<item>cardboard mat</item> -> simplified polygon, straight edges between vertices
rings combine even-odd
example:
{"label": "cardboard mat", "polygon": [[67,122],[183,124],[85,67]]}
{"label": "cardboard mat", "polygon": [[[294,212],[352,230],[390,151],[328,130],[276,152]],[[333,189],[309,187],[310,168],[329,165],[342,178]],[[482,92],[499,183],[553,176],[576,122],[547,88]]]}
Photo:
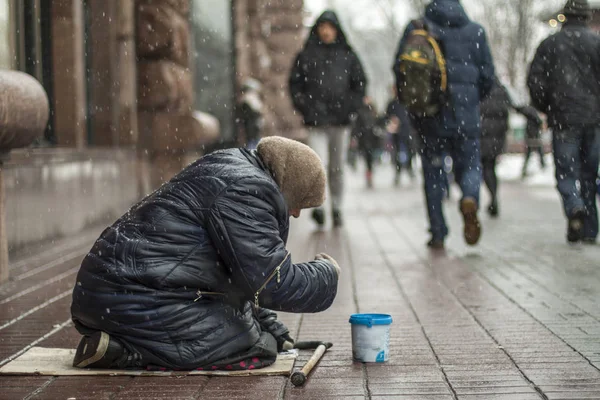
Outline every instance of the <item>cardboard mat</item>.
{"label": "cardboard mat", "polygon": [[39,375],[62,376],[91,375],[126,376],[152,376],[161,377],[195,375],[228,376],[247,376],[262,375],[271,376],[275,375],[290,376],[298,353],[294,350],[280,354],[274,364],[265,368],[240,371],[156,371],[132,370],[86,369],[72,367],[72,362],[76,349],[33,347],[17,358],[0,368],[0,375]]}

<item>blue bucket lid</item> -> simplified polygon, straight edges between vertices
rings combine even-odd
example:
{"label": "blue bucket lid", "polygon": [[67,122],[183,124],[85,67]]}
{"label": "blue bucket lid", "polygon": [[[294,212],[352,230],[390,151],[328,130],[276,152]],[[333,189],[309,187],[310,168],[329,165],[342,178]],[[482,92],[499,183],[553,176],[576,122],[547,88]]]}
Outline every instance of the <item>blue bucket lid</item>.
{"label": "blue bucket lid", "polygon": [[392,322],[392,317],[387,314],[352,314],[349,320],[350,324],[365,325],[369,327],[375,325],[390,325]]}

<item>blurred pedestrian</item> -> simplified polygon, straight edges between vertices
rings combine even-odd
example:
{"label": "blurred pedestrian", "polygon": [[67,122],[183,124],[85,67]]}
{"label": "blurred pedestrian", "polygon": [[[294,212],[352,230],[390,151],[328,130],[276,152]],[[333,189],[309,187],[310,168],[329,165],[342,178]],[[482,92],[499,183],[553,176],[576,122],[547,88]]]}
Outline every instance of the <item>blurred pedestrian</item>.
{"label": "blurred pedestrian", "polygon": [[517,111],[526,117],[527,122],[526,126],[525,153],[524,162],[522,172],[522,178],[526,178],[528,163],[532,152],[537,152],[539,155],[541,170],[545,169],[545,165],[543,145],[541,134],[543,125],[543,121],[538,112],[534,107],[529,105],[517,108]]}
{"label": "blurred pedestrian", "polygon": [[[458,0],[434,0],[426,7],[424,18],[411,22],[405,31],[399,45],[393,68],[399,93],[404,98],[419,94],[423,104],[422,113],[411,112],[412,103],[405,103],[412,115],[414,125],[422,139],[422,159],[425,191],[430,225],[431,239],[427,245],[433,248],[443,248],[445,239],[449,232],[443,213],[442,206],[446,176],[443,169],[445,155],[452,156],[454,173],[463,195],[459,205],[464,223],[464,237],[468,245],[474,245],[480,240],[481,226],[478,218],[479,196],[481,180],[480,137],[481,133],[479,107],[480,100],[488,94],[493,85],[494,65],[484,29],[470,20]],[[432,79],[405,79],[423,72],[430,73]],[[432,43],[430,51],[425,52],[424,47]],[[437,62],[430,66],[431,56]],[[422,91],[423,86],[427,86],[428,91]]]}
{"label": "blurred pedestrian", "polygon": [[373,188],[373,167],[377,151],[381,144],[381,136],[379,123],[377,113],[373,104],[372,98],[368,96],[364,98],[364,104],[358,109],[356,117],[352,127],[352,137],[357,138],[358,148],[365,159],[366,165],[366,170],[365,175],[367,187]]}
{"label": "blurred pedestrian", "polygon": [[388,104],[386,112],[386,116],[388,121],[387,130],[391,137],[393,146],[393,157],[395,170],[394,184],[398,186],[402,170],[406,171],[412,179],[414,179],[413,160],[415,152],[415,137],[410,118],[405,106],[401,104],[397,97],[395,86],[394,87],[394,97]]}
{"label": "blurred pedestrian", "polygon": [[510,108],[513,107],[511,98],[508,92],[497,77],[495,83],[488,97],[483,100],[481,104],[481,124],[482,128],[481,145],[481,155],[484,181],[490,193],[491,201],[488,207],[488,213],[493,217],[499,216],[498,193],[498,181],[496,173],[496,166],[498,158],[504,151],[507,133],[509,126],[509,116]]}
{"label": "blurred pedestrian", "polygon": [[262,135],[264,123],[264,106],[261,95],[262,87],[261,83],[257,80],[252,78],[248,78],[243,81],[241,91],[241,95],[237,111],[238,112],[237,119],[238,125],[243,136],[245,145],[249,149],[255,149]]}
{"label": "blurred pedestrian", "polygon": [[564,211],[568,221],[567,228],[567,242],[572,243],[595,243],[598,235],[598,214],[595,195],[600,153],[600,37],[587,26],[592,14],[587,0],[567,0],[563,10],[566,20],[560,32],[554,34],[543,41],[538,48],[528,74],[528,85],[533,105],[547,116],[549,126],[553,131],[552,145],[556,172],[557,187],[562,199]]}
{"label": "blurred pedestrian", "polygon": [[[320,156],[327,168],[334,227],[340,227],[343,223],[342,211],[343,201],[343,182],[344,160],[348,149],[349,127],[351,115],[361,106],[365,93],[367,81],[360,60],[349,44],[336,14],[328,10],[319,17],[313,27],[303,49],[297,56],[292,68],[289,80],[290,93],[295,107],[300,112],[309,131],[308,143]],[[311,215],[319,226],[325,225],[325,212],[323,208],[316,208]]]}

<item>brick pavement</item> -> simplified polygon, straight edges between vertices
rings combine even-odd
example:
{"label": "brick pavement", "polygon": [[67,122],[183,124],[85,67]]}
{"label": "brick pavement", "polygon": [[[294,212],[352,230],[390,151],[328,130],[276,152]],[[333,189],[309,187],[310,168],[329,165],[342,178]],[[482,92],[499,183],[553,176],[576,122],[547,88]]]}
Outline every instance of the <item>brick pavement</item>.
{"label": "brick pavement", "polygon": [[[496,221],[483,217],[484,237],[479,247],[469,249],[462,243],[456,199],[446,204],[452,231],[446,254],[430,253],[424,246],[427,236],[420,185],[404,183],[400,188],[392,188],[390,171],[379,171],[375,190],[364,190],[359,175],[350,175],[346,227],[339,231],[315,232],[306,215],[292,224],[290,247],[296,260],[309,259],[321,250],[335,256],[343,268],[338,297],[331,309],[321,314],[281,315],[297,338],[331,340],[336,345],[326,354],[304,388],[292,388],[285,377],[227,378],[187,377],[183,378],[81,377],[0,377],[0,399],[299,399],[488,399],[600,399],[600,247],[569,248],[564,241],[564,222],[554,189],[547,186],[524,186],[516,182],[501,186],[502,218]],[[74,347],[79,337],[69,322],[70,294],[78,264],[100,230],[93,230],[85,234],[33,249],[29,254],[23,254],[11,265],[12,281],[0,287],[0,365],[34,345]],[[393,315],[390,362],[382,365],[362,365],[351,361],[351,341],[348,317],[353,312],[385,312]],[[311,352],[302,352],[296,365],[306,362]]]}

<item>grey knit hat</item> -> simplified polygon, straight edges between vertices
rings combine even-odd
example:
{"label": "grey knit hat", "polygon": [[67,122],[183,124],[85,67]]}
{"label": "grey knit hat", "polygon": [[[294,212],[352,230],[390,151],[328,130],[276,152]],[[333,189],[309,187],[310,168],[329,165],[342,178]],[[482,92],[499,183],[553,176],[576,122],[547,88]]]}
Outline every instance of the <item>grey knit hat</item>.
{"label": "grey knit hat", "polygon": [[565,16],[584,17],[589,18],[591,15],[591,10],[589,4],[587,0],[568,0],[563,9],[563,13]]}
{"label": "grey knit hat", "polygon": [[261,139],[257,146],[257,152],[273,176],[283,194],[289,209],[303,209],[321,206],[325,200],[326,186],[326,174],[321,159],[311,148],[297,141],[277,136],[272,136]]}

